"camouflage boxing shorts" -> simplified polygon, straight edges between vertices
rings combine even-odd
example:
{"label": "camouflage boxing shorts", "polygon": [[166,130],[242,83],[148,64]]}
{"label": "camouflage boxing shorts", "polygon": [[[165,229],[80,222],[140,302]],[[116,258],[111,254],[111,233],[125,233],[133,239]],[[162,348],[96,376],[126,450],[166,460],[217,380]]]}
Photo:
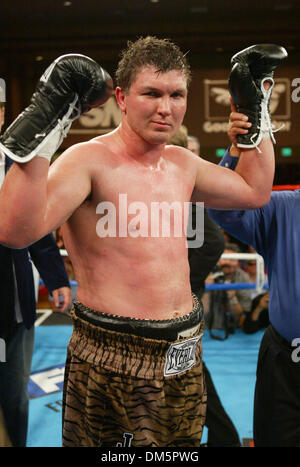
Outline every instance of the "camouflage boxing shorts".
{"label": "camouflage boxing shorts", "polygon": [[206,406],[206,393],[202,367],[202,343],[201,338],[204,326],[202,305],[194,295],[194,307],[191,313],[179,318],[161,321],[132,319],[93,311],[76,301],[71,312],[74,325],[73,332],[69,343],[65,374],[63,401],[63,446],[78,446],[111,447],[115,446],[152,447],[199,447],[205,418]]}

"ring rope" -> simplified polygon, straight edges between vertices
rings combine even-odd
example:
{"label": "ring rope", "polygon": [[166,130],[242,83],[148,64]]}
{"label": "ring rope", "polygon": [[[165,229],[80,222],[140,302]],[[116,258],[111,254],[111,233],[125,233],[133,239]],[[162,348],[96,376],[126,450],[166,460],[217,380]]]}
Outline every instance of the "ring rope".
{"label": "ring rope", "polygon": [[300,189],[300,185],[274,185],[272,188],[273,191],[292,191],[298,189]]}

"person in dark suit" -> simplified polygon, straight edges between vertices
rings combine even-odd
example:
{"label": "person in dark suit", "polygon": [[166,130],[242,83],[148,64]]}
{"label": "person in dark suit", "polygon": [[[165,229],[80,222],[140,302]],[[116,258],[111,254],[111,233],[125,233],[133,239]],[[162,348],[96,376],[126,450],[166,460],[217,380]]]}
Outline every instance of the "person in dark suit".
{"label": "person in dark suit", "polygon": [[[27,386],[30,374],[34,340],[34,324],[36,317],[36,299],[32,263],[35,265],[49,292],[53,296],[54,306],[63,311],[67,310],[71,305],[72,297],[69,281],[63,261],[53,235],[49,234],[27,248],[21,249],[11,249],[0,244],[0,338],[5,344],[5,358],[0,361],[0,403],[7,432],[14,447],[26,447],[26,442],[28,418],[28,401]],[[0,188],[7,171],[13,162],[5,154],[0,154]],[[4,119],[4,105],[0,102],[0,132]]]}

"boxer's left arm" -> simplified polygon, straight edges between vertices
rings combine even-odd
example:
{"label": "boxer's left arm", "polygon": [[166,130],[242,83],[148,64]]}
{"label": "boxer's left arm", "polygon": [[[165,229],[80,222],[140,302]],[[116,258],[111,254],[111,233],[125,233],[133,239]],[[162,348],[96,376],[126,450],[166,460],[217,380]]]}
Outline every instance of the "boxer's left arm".
{"label": "boxer's left arm", "polygon": [[192,201],[203,201],[207,207],[222,209],[254,209],[263,206],[269,202],[272,186],[275,166],[273,145],[270,139],[265,139],[260,144],[261,153],[258,153],[256,149],[242,150],[235,172],[228,169],[199,158],[195,161],[196,167],[196,178]]}
{"label": "boxer's left arm", "polygon": [[[239,158],[235,171],[229,171],[219,166],[213,167],[207,163],[201,165],[199,160],[193,200],[205,201],[206,206],[223,209],[252,209],[260,207],[268,203],[271,193],[275,167],[274,153],[269,108],[269,103],[274,82],[273,78],[274,70],[288,57],[285,48],[272,44],[262,44],[248,47],[232,57],[232,68],[229,79],[229,88],[235,107],[241,114],[236,114],[236,122],[234,138],[234,146],[232,150],[236,151]],[[244,113],[251,125],[244,129],[243,124]],[[238,124],[238,118],[242,118],[240,128]],[[236,148],[241,149],[240,156]]]}

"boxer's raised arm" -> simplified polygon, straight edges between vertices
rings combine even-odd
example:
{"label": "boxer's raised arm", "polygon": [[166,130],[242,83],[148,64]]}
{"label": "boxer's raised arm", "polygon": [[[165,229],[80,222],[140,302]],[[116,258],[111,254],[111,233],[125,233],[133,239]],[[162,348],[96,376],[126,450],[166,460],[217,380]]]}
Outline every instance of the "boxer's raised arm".
{"label": "boxer's raised arm", "polygon": [[[230,209],[251,209],[261,207],[269,201],[272,188],[275,167],[272,130],[269,108],[269,103],[274,82],[273,78],[274,70],[287,56],[285,49],[279,46],[271,44],[261,44],[245,49],[232,57],[232,68],[229,79],[229,88],[236,110],[241,114],[246,115],[251,125],[247,131],[240,131],[237,135],[237,145],[241,153],[235,172],[229,171],[220,166],[215,167],[198,162],[198,169],[193,200],[204,200],[210,207]],[[208,180],[212,181],[210,186]]]}
{"label": "boxer's raised arm", "polygon": [[80,54],[67,54],[56,59],[46,70],[39,80],[37,87],[31,99],[31,104],[21,113],[0,138],[0,149],[13,160],[22,163],[28,162],[37,155],[45,157],[49,160],[58,148],[66,135],[73,121],[91,108],[101,105],[111,96],[113,89],[112,79],[109,74],[92,59]]}
{"label": "boxer's raised arm", "polygon": [[229,78],[229,88],[232,99],[236,107],[237,112],[247,115],[251,126],[247,134],[242,134],[238,135],[238,147],[243,148],[257,148],[262,140],[269,137],[274,142],[273,132],[269,107],[271,95],[274,84],[274,72],[276,68],[284,62],[287,57],[287,52],[283,47],[273,44],[259,44],[245,49],[234,55],[231,60],[232,69]]}
{"label": "boxer's raised arm", "polygon": [[85,157],[88,157],[88,151],[84,149],[85,143],[71,147],[51,165],[49,171],[49,164],[47,160],[38,156],[25,164],[14,163],[7,174],[0,193],[0,243],[10,247],[21,248],[28,246],[63,224],[83,201],[87,198],[91,190],[91,176],[84,162]]}
{"label": "boxer's raised arm", "polygon": [[272,186],[275,166],[273,145],[270,140],[265,140],[260,144],[261,154],[257,154],[257,150],[252,150],[242,151],[236,170],[234,171],[209,162],[199,158],[195,161],[197,165],[197,173],[195,187],[192,198],[192,202],[203,201],[209,207],[220,209],[254,209],[263,206],[269,202]]}
{"label": "boxer's raised arm", "polygon": [[[69,54],[58,58],[47,69],[41,78],[29,105],[8,128],[0,139],[0,149],[15,162],[7,175],[0,194],[0,242],[9,246],[22,247],[32,243],[47,233],[70,214],[71,209],[75,209],[89,188],[89,178],[87,173],[72,164],[72,160],[65,162],[65,172],[60,174],[53,168],[53,175],[48,179],[49,162],[69,130],[73,120],[92,107],[101,105],[112,95],[112,80],[108,73],[90,58],[79,54]],[[73,149],[72,159],[77,158],[77,149]]]}

